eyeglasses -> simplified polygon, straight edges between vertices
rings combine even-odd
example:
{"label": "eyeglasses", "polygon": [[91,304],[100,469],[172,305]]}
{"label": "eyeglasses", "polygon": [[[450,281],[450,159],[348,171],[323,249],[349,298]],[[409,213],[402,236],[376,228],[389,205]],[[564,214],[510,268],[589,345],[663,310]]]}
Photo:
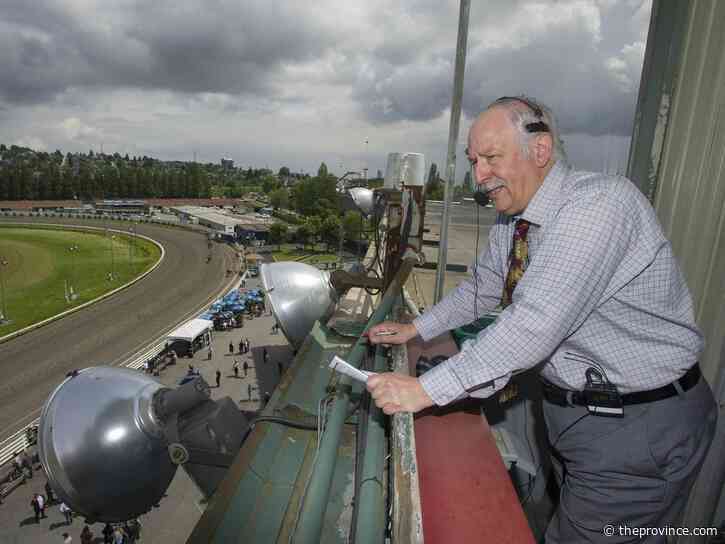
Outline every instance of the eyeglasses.
{"label": "eyeglasses", "polygon": [[537,118],[542,119],[542,121],[527,123],[524,127],[528,133],[546,132],[550,132],[548,125],[543,120],[544,114],[540,106],[524,97],[525,96],[504,96],[495,100],[493,104],[504,103],[515,101],[521,102],[528,107]]}

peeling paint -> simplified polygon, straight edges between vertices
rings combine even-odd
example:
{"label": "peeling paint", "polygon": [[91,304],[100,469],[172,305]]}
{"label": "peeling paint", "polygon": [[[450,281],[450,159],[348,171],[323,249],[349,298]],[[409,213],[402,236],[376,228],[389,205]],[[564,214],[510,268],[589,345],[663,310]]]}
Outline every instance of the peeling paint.
{"label": "peeling paint", "polygon": [[661,157],[663,152],[664,140],[669,121],[670,103],[671,98],[669,94],[663,93],[661,98],[657,116],[651,149],[650,159],[650,163],[647,174],[649,198],[652,199],[655,193]]}
{"label": "peeling paint", "polygon": [[353,506],[355,494],[354,474],[348,474],[342,497],[343,499],[343,507],[337,520],[336,529],[343,542],[347,542],[352,521],[353,513]]}

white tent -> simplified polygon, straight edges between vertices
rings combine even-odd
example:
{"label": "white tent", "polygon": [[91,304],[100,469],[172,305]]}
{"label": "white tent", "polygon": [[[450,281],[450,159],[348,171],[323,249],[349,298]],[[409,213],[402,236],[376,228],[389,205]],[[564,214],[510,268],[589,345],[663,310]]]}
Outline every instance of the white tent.
{"label": "white tent", "polygon": [[196,318],[198,319],[193,319],[179,327],[166,336],[170,342],[177,340],[184,340],[189,342],[193,342],[193,340],[213,328],[213,322],[208,320]]}

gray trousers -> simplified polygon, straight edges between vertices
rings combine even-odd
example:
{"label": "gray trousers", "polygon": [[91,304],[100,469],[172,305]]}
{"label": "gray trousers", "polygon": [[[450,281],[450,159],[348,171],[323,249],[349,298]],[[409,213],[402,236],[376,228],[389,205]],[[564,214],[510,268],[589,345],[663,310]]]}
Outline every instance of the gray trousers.
{"label": "gray trousers", "polygon": [[687,502],[689,492],[697,476],[715,432],[717,413],[716,404],[707,382],[702,377],[697,384],[684,394],[652,403],[624,406],[624,418],[612,418],[588,415],[585,407],[563,407],[544,401],[544,413],[556,476],[560,486],[560,503],[547,529],[546,544],[619,543],[630,542],[658,544],[668,541],[663,535],[643,538],[632,533],[630,529],[677,527]]}

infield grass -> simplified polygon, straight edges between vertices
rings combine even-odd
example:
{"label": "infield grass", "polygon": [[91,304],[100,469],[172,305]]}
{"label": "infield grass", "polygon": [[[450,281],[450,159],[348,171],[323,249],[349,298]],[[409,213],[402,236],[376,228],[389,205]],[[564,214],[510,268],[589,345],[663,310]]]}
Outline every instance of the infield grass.
{"label": "infield grass", "polygon": [[5,313],[11,322],[0,324],[0,337],[80,305],[120,286],[149,269],[161,257],[160,249],[153,243],[128,233],[74,230],[63,230],[35,227],[31,228],[0,226],[0,313]]}

